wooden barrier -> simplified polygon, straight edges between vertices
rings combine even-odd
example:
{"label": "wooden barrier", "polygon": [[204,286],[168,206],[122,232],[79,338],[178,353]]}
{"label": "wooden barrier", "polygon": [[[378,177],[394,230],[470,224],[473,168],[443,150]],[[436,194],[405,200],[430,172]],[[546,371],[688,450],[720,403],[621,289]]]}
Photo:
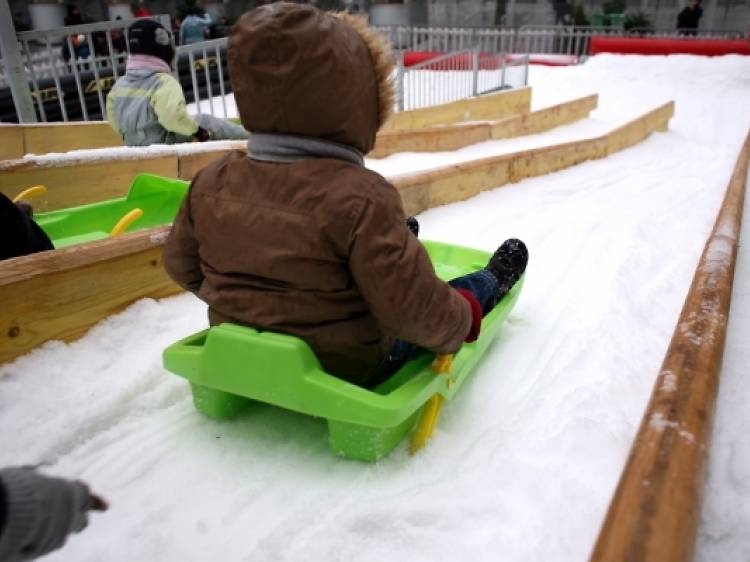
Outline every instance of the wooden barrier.
{"label": "wooden barrier", "polygon": [[750,156],[750,133],[748,133],[711,234],[706,243],[642,421],[591,557],[594,562],[615,561],[671,562],[692,560],[704,486],[705,460],[708,454],[728,318]]}
{"label": "wooden barrier", "polygon": [[[30,125],[0,124],[0,162],[19,159],[28,154],[62,153],[74,150],[113,147],[122,146],[122,139],[114,132],[106,121],[47,123]],[[385,129],[405,129],[472,120],[489,120],[516,114],[528,113],[530,105],[531,89],[527,87],[468,99],[441,105],[398,113],[387,123]]]}
{"label": "wooden barrier", "polygon": [[[0,264],[0,302],[4,303],[0,310],[0,362],[4,362],[29,351],[49,339],[74,340],[89,327],[137,298],[165,296],[178,290],[167,278],[159,263],[160,247],[165,239],[169,227],[160,227],[117,238],[9,260]],[[602,158],[611,152],[609,147],[625,144],[611,142],[610,135],[623,136],[630,129],[622,127],[601,137],[462,163],[427,172],[391,178],[401,195],[407,213],[414,214],[436,206],[466,199],[482,191],[533,176],[567,167],[591,158]],[[672,114],[674,106],[670,103],[637,119],[656,129],[664,128]]]}
{"label": "wooden barrier", "polygon": [[658,130],[665,130],[674,112],[673,101],[651,111],[627,124],[599,137],[539,148],[466,162],[428,171],[391,178],[401,193],[407,213],[416,214],[432,207],[467,199],[482,191],[527,178],[550,173],[592,159],[602,158],[642,140],[652,132]]}
{"label": "wooden barrier", "polygon": [[0,337],[0,363],[10,360],[51,339],[71,341],[81,336],[94,324],[124,308],[135,300],[146,297],[160,298],[178,293],[181,289],[170,280],[161,264],[161,249],[170,227],[160,227],[89,244],[7,260],[0,268],[0,295],[2,323]]}
{"label": "wooden barrier", "polygon": [[591,111],[597,107],[598,95],[592,95],[530,113],[515,115],[494,121],[482,122],[471,122],[410,130],[384,130],[378,134],[374,148],[367,156],[378,159],[397,152],[426,152],[451,151],[486,140],[508,138],[542,132],[587,117]]}
{"label": "wooden barrier", "polygon": [[24,154],[24,145],[23,132],[20,126],[9,124],[0,124],[0,161],[19,158]]}
{"label": "wooden barrier", "polygon": [[0,161],[18,159],[27,154],[41,154],[63,152],[82,149],[89,149],[122,146],[122,139],[112,129],[106,121],[92,121],[85,122],[46,123],[42,124],[24,125],[9,124],[0,126]]}
{"label": "wooden barrier", "polygon": [[588,117],[589,113],[598,107],[598,95],[595,94],[529,113],[514,116],[501,120],[492,123],[491,139],[499,139],[532,134],[541,132]]}
{"label": "wooden barrier", "polygon": [[17,161],[0,165],[0,191],[11,198],[27,187],[43,183],[47,188],[47,193],[34,200],[35,209],[41,211],[53,210],[120,197],[126,194],[135,176],[140,173],[151,173],[171,177],[178,177],[178,158],[175,154],[147,158],[129,159],[85,160],[58,165],[47,166],[33,162]]}
{"label": "wooden barrier", "polygon": [[[128,160],[127,153],[99,160],[88,160],[52,165],[27,160],[0,163],[0,191],[12,197],[26,187],[38,184],[46,185],[49,190],[48,195],[37,200],[35,204],[39,211],[52,210],[125,195],[136,173],[145,172],[190,180],[203,166],[235,149],[244,149],[245,141],[238,141],[232,149],[223,148],[212,151],[180,154]],[[394,152],[409,151],[448,151],[493,138],[502,138],[538,132],[585,117],[597,105],[597,96],[593,95],[524,115],[518,115],[492,122],[466,123],[408,131],[387,131],[379,133],[375,148],[368,156],[381,157]]]}
{"label": "wooden barrier", "polygon": [[439,125],[468,121],[495,120],[513,115],[528,113],[530,109],[531,95],[531,87],[510,90],[488,95],[465,99],[436,106],[427,107],[394,114],[381,130],[386,131],[424,128]]}
{"label": "wooden barrier", "polygon": [[24,125],[24,153],[20,157],[24,154],[40,154],[64,152],[83,149],[91,149],[123,146],[122,138],[114,132],[107,121],[93,121],[88,122],[51,123],[34,125]]}

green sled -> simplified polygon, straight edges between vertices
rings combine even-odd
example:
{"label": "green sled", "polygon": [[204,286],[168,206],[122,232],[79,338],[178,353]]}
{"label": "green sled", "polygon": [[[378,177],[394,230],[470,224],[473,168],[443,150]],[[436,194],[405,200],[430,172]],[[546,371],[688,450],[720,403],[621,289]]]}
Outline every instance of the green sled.
{"label": "green sled", "polygon": [[[523,282],[523,277],[483,320],[481,335],[476,342],[464,344],[455,357],[450,375],[437,375],[430,369],[434,354],[426,352],[409,362],[389,379],[371,391],[349,383],[325,372],[310,347],[301,339],[288,335],[254,329],[233,324],[223,324],[209,328],[179,341],[164,350],[164,368],[190,381],[195,407],[207,416],[217,419],[231,419],[255,400],[327,420],[330,446],[334,453],[352,459],[375,461],[388,454],[407,434],[415,424],[422,408],[433,395],[440,394],[447,400],[452,399],[495,337],[519,297]],[[490,253],[438,242],[422,241],[440,277],[447,280],[481,269],[490,258]]]}
{"label": "green sled", "polygon": [[35,220],[48,236],[56,249],[95,241],[107,238],[112,229],[123,216],[134,209],[139,208],[143,211],[143,216],[132,224],[127,230],[129,232],[172,223],[188,190],[189,182],[182,180],[166,178],[149,174],[140,174],[135,179],[125,197],[54,211],[37,213],[33,216]]}

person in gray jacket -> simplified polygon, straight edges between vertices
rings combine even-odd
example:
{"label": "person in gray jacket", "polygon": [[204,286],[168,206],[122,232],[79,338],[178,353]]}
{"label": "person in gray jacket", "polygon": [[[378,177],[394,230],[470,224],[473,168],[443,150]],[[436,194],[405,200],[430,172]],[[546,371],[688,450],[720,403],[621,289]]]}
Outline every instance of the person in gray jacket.
{"label": "person in gray jacket", "polygon": [[42,475],[30,467],[10,467],[0,469],[0,562],[21,562],[34,559],[62,547],[71,533],[78,533],[88,525],[88,511],[105,511],[108,507],[106,501],[91,492],[87,486],[79,481],[74,481]]}
{"label": "person in gray jacket", "polygon": [[127,146],[148,146],[154,144],[170,144],[194,141],[244,139],[249,138],[249,133],[242,127],[207,114],[192,116],[187,111],[184,94],[180,83],[171,75],[171,67],[175,54],[172,36],[167,29],[155,20],[145,19],[133,22],[128,31],[129,56],[126,67],[126,74],[117,80],[108,95],[106,104],[107,118],[111,126]]}

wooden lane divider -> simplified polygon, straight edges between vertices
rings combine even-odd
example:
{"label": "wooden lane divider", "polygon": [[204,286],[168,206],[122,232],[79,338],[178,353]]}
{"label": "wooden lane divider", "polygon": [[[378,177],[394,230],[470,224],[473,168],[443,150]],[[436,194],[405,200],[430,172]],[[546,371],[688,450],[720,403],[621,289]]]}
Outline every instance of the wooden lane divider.
{"label": "wooden lane divider", "polygon": [[[83,149],[92,149],[122,146],[122,139],[114,132],[106,121],[46,123],[30,125],[0,124],[0,161],[20,159],[27,154],[35,154],[60,153]],[[493,120],[530,112],[531,88],[525,87],[434,106],[402,112],[394,116],[385,127],[392,129],[404,129],[471,120]]]}
{"label": "wooden lane divider", "polygon": [[28,125],[6,124],[0,125],[0,161],[18,159],[27,154],[40,154],[66,152],[74,150],[122,146],[122,140],[112,129],[106,121],[90,121],[88,122],[59,122]]}
{"label": "wooden lane divider", "polygon": [[246,146],[244,141],[220,141],[215,147],[211,145],[176,145],[144,156],[141,151],[122,149],[119,153],[95,158],[84,157],[80,158],[65,157],[59,161],[49,161],[43,157],[39,161],[23,160],[0,163],[0,192],[11,197],[26,187],[37,184],[44,184],[48,189],[46,194],[35,199],[34,208],[39,211],[49,211],[125,196],[135,176],[140,173],[150,173],[174,178],[191,179],[197,171],[211,161],[235,149],[242,149]]}
{"label": "wooden lane divider", "polygon": [[642,141],[653,132],[666,130],[674,111],[674,102],[669,102],[602,136],[465,162],[427,171],[390,178],[401,194],[407,214],[416,214],[433,207],[467,199],[485,190],[563,169],[591,159],[600,159]]}
{"label": "wooden lane divider", "polygon": [[463,99],[439,105],[395,113],[385,124],[381,131],[408,130],[469,121],[480,121],[495,120],[514,115],[523,114],[530,112],[532,87],[524,87],[476,97]]}
{"label": "wooden lane divider", "polygon": [[99,321],[123,309],[137,299],[148,297],[160,298],[176,294],[182,290],[166,274],[161,261],[162,247],[170,227],[161,227],[128,234],[98,242],[7,260],[0,269],[0,300],[3,304],[0,313],[0,364],[25,353],[44,342],[53,339],[72,341],[78,338]]}
{"label": "wooden lane divider", "polygon": [[[169,280],[160,263],[161,249],[169,227],[159,227],[79,246],[17,258],[0,263],[0,363],[6,362],[51,339],[71,340],[80,336],[90,327],[138,298],[149,297],[157,298],[178,292],[179,288]],[[618,146],[636,142],[650,131],[665,127],[674,111],[671,102],[635,120],[642,125],[632,128],[622,127],[609,134],[626,139],[615,142],[607,136],[449,166],[441,169],[391,180],[400,191],[406,210],[411,214],[436,206],[465,199],[481,191],[514,181],[567,167],[591,158],[607,156],[609,146]]]}
{"label": "wooden lane divider", "polygon": [[588,117],[589,113],[597,107],[598,95],[591,95],[530,113],[518,114],[496,120],[483,122],[470,122],[407,130],[383,130],[377,136],[375,147],[367,156],[373,158],[381,158],[397,152],[427,152],[450,151],[487,140],[509,138],[541,132]]}
{"label": "wooden lane divider", "polygon": [[614,561],[671,562],[692,560],[704,486],[705,461],[708,454],[728,318],[750,156],[750,131],[737,162],[711,234],[706,243],[647,407],[591,557],[594,562]]}

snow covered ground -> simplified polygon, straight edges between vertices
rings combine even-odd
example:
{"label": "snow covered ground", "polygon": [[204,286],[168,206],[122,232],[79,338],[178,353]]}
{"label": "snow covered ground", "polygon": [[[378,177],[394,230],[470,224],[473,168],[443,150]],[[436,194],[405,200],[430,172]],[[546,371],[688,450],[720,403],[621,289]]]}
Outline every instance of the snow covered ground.
{"label": "snow covered ground", "polygon": [[[422,213],[422,236],[491,250],[512,235],[526,240],[531,253],[525,290],[507,325],[461,393],[446,406],[433,442],[413,459],[402,447],[376,465],[341,460],[328,453],[324,423],[263,406],[228,424],[208,420],[193,410],[186,382],[163,371],[159,354],[168,343],[205,326],[204,306],[188,294],[157,302],[144,300],[101,323],[84,338],[70,345],[54,342],[0,368],[0,465],[41,463],[49,472],[84,479],[113,504],[109,513],[93,515],[90,527],[47,560],[76,561],[120,560],[377,561],[580,561],[588,557],[640,420],[700,254],[750,123],[750,58],[601,56],[575,68],[532,67],[535,109],[593,92],[600,93],[600,107],[582,127],[609,129],[672,98],[677,103],[670,130],[611,157],[485,193],[470,200]],[[742,247],[697,560],[750,560],[750,452],[745,441],[750,427],[746,380],[750,257]],[[394,156],[367,165],[387,174],[443,165],[456,153]],[[519,140],[497,141],[457,151],[465,158],[510,151],[509,147],[543,144],[567,134],[568,127]]]}

